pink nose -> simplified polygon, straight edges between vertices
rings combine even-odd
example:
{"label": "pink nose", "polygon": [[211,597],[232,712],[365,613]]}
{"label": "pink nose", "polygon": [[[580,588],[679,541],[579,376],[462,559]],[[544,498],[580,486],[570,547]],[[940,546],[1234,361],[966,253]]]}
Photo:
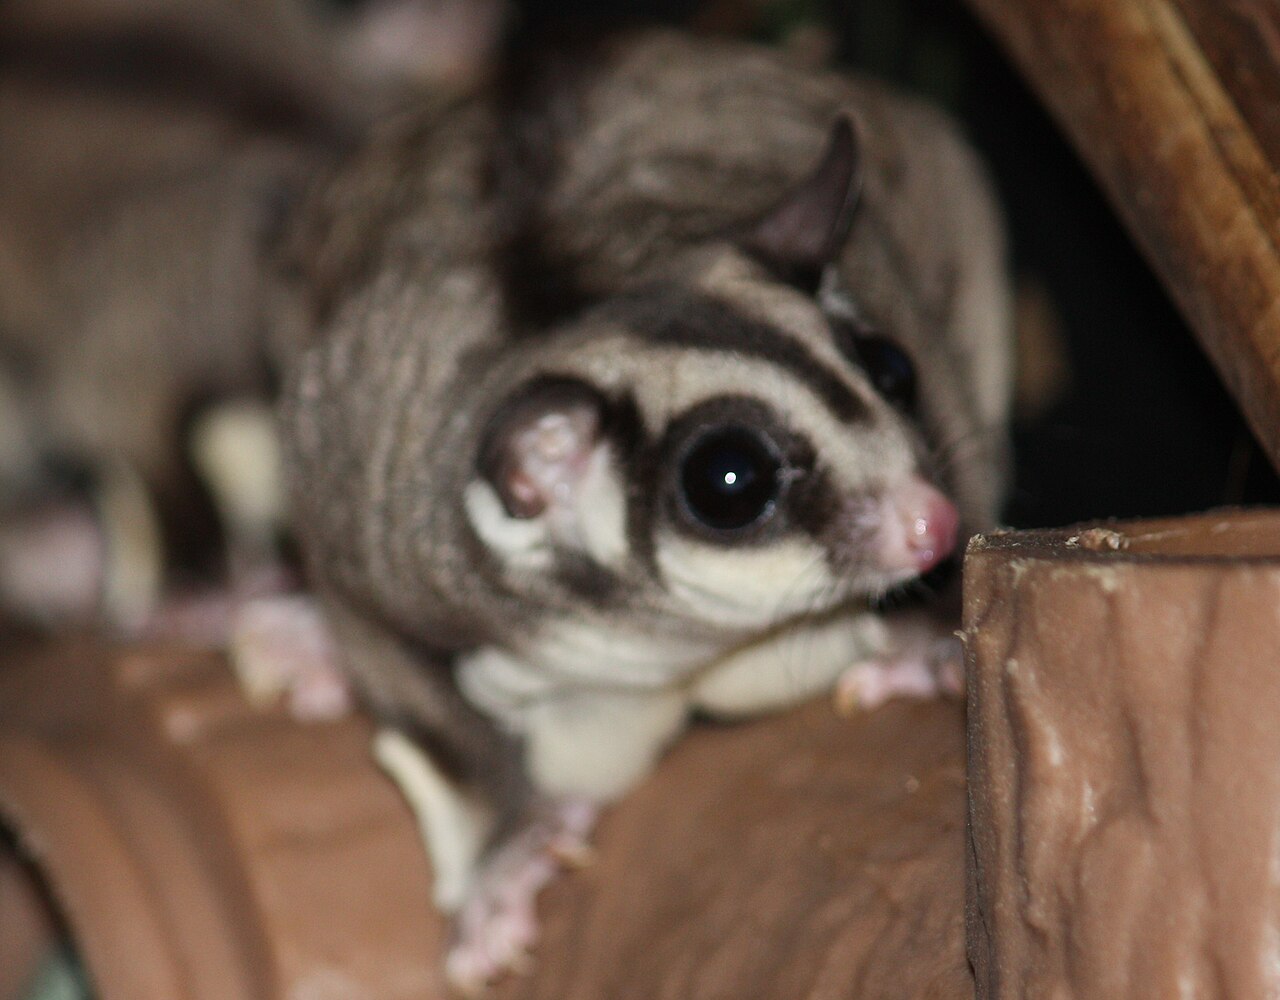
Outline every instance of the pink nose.
{"label": "pink nose", "polygon": [[934,487],[918,476],[913,475],[889,491],[884,501],[884,523],[881,535],[881,552],[884,568],[888,570],[907,570],[923,574],[949,556],[955,547],[959,523],[959,515],[955,505]]}

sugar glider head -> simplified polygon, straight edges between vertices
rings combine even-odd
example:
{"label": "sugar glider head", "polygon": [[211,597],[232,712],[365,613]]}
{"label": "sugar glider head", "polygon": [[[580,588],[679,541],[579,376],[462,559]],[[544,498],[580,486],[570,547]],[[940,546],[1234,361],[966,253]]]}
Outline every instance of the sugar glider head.
{"label": "sugar glider head", "polygon": [[812,288],[845,240],[857,195],[857,150],[853,126],[841,118],[818,168],[765,215],[733,229],[726,239],[691,249],[669,272],[605,300],[551,334],[541,348],[538,371],[507,396],[491,414],[465,500],[470,523],[515,584],[657,609],[677,621],[758,629],[882,592],[924,573],[951,554],[959,526],[955,505],[926,477],[923,445],[913,419],[915,373],[905,352],[843,309],[823,306]]}

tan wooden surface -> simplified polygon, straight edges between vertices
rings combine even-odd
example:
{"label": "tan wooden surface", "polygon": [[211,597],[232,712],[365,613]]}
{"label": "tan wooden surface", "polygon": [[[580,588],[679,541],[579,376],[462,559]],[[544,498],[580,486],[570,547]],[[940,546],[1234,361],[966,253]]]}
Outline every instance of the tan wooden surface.
{"label": "tan wooden surface", "polygon": [[1280,673],[1273,668],[1280,651],[1280,511],[1263,510],[1079,528],[988,535],[969,546],[965,570],[965,635],[969,658],[969,952],[975,968],[978,1000],[1166,1000],[1177,997],[1243,1000],[1278,996],[1274,945],[1280,934],[1280,888],[1272,874],[1280,827],[1280,726]]}
{"label": "tan wooden surface", "polygon": [[[429,871],[412,816],[369,752],[369,728],[359,717],[308,725],[247,705],[221,659],[174,648],[104,650],[94,643],[63,643],[0,659],[0,825],[14,832],[59,900],[103,1000],[260,1000],[313,997],[443,1000],[443,922],[431,908]],[[544,931],[526,976],[511,977],[485,995],[491,1000],[649,1000],[655,998],[786,1000],[972,1000],[973,982],[964,953],[964,738],[961,706],[957,702],[896,703],[846,719],[821,699],[792,711],[738,725],[701,725],[677,745],[646,782],[604,817],[593,863],[558,880],[538,902]],[[30,962],[49,930],[0,844],[0,956]]]}

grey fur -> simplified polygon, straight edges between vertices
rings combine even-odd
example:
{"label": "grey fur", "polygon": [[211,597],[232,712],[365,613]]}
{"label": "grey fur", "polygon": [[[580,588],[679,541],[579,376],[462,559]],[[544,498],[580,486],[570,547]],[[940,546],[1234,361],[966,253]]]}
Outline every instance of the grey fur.
{"label": "grey fur", "polygon": [[[925,468],[954,495],[970,532],[993,523],[1007,475],[1004,430],[1010,382],[1004,245],[988,185],[973,153],[942,115],[875,83],[797,69],[761,48],[654,33],[633,37],[523,77],[514,101],[464,100],[437,114],[391,123],[306,207],[292,236],[281,296],[281,348],[289,359],[282,414],[297,529],[314,581],[339,615],[361,623],[344,648],[352,669],[376,707],[394,719],[459,730],[446,711],[457,669],[467,663],[469,697],[504,728],[522,732],[520,698],[485,681],[513,669],[538,691],[657,691],[682,684],[705,663],[784,624],[764,613],[754,622],[712,620],[675,596],[631,525],[627,555],[608,567],[607,599],[584,600],[582,560],[549,570],[515,568],[478,536],[466,502],[487,426],[512,391],[541,374],[580,377],[619,405],[636,404],[642,438],[660,441],[668,420],[659,402],[680,377],[690,393],[717,379],[716,356],[752,360],[722,344],[696,348],[629,328],[621,297],[671,309],[664,287],[714,299],[719,307],[779,331],[793,315],[805,321],[780,333],[837,371],[864,412],[837,442],[809,439],[821,460],[873,483],[882,465]],[[854,118],[863,158],[861,199],[841,255],[823,279],[822,302],[902,342],[917,360],[923,402],[919,427],[895,414],[813,320],[815,314],[731,238],[810,171],[841,114]],[[777,365],[763,380],[739,378],[738,390],[769,402],[805,396],[803,372]],[[649,506],[648,531],[662,520],[652,509],[662,470],[630,474],[627,515]],[[589,678],[576,672],[596,640],[608,651]],[[866,594],[851,585],[814,612],[859,602]]]}
{"label": "grey fur", "polygon": [[[20,372],[27,395],[24,411],[37,452],[58,452],[92,462],[118,457],[153,481],[170,479],[179,444],[175,436],[183,409],[192,398],[265,391],[265,287],[262,264],[281,198],[300,187],[312,163],[328,155],[303,135],[250,128],[220,107],[176,107],[166,95],[120,95],[39,78],[15,70],[0,78],[0,335],[0,359]],[[20,470],[0,468],[0,479],[13,480]]]}
{"label": "grey fur", "polygon": [[[191,400],[267,394],[266,262],[284,216],[318,167],[338,157],[376,118],[430,90],[464,84],[461,76],[442,81],[443,44],[470,60],[470,78],[485,68],[505,9],[498,0],[374,0],[348,12],[323,0],[11,0],[0,11],[0,409],[23,427],[0,434],[0,499],[31,483],[41,457],[54,452],[91,466],[122,459],[154,485],[174,479],[180,417]],[[410,49],[370,53],[366,46],[397,33]]]}

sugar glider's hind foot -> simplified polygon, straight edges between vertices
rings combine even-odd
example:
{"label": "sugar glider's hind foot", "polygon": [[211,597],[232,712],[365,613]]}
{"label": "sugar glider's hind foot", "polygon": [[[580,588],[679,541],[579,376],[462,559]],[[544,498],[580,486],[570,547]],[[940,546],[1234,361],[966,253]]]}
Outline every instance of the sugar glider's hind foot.
{"label": "sugar glider's hind foot", "polygon": [[99,613],[107,567],[107,545],[100,523],[88,505],[61,502],[8,518],[0,526],[0,602],[12,613],[26,620],[48,624],[87,623]]}
{"label": "sugar glider's hind foot", "polygon": [[564,869],[585,864],[592,857],[589,837],[598,816],[598,807],[584,801],[568,799],[542,803],[526,826],[495,850],[480,866],[456,914],[454,936],[444,963],[449,982],[462,993],[472,996],[506,973],[527,972],[530,952],[538,937],[536,895]]}
{"label": "sugar glider's hind foot", "polygon": [[237,609],[231,624],[228,651],[237,677],[251,703],[267,704],[283,698],[291,715],[302,722],[339,718],[352,710],[354,697],[337,661],[337,648],[319,605],[310,597],[297,594],[281,594],[247,601]]}
{"label": "sugar glider's hind foot", "polygon": [[134,635],[154,612],[160,597],[164,560],[159,520],[151,492],[137,473],[124,462],[106,462],[89,470],[89,482],[66,497],[45,497],[4,512],[0,524],[0,601],[11,614],[45,627],[81,627],[92,624],[105,625],[124,635]]}
{"label": "sugar glider's hind foot", "polygon": [[942,634],[926,626],[913,624],[905,628],[892,630],[896,641],[884,654],[851,665],[836,681],[834,696],[836,710],[843,715],[874,709],[895,698],[901,697],[922,699],[943,696],[960,697],[964,691],[963,647],[955,634]]}

